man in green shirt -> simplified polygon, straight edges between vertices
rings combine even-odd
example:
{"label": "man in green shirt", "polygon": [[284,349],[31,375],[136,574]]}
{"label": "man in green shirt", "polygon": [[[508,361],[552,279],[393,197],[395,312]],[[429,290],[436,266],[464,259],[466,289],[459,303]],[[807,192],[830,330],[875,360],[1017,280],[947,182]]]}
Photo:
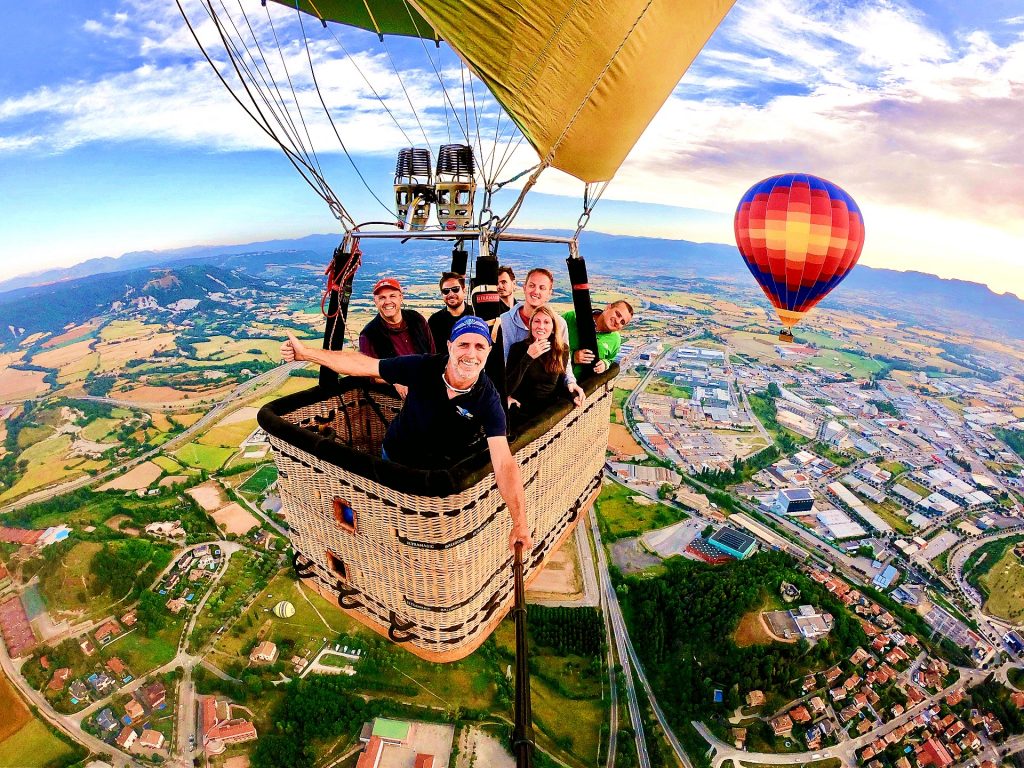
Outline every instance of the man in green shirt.
{"label": "man in green shirt", "polygon": [[593,351],[580,348],[578,329],[575,311],[569,311],[563,315],[567,325],[574,372],[578,379],[584,372],[583,366],[593,363],[593,372],[599,374],[604,372],[614,360],[621,346],[622,339],[619,332],[633,319],[633,309],[629,302],[621,299],[606,306],[604,310],[594,312],[598,353],[596,364]]}

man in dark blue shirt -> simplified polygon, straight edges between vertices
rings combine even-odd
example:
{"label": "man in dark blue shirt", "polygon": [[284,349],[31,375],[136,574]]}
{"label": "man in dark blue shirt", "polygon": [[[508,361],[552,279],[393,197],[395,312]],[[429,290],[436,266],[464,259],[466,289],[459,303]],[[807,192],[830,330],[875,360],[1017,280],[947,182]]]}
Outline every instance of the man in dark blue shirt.
{"label": "man in dark blue shirt", "polygon": [[497,392],[483,370],[491,345],[490,330],[484,321],[474,316],[465,316],[456,322],[449,337],[447,355],[414,355],[378,360],[352,350],[330,351],[306,347],[290,333],[282,346],[282,355],[286,361],[307,361],[326,366],[341,374],[381,378],[390,383],[408,386],[408,394],[401,410],[389,427],[384,442],[384,458],[415,467],[428,467],[439,459],[446,462],[455,461],[467,455],[482,432],[486,440],[499,492],[513,517],[509,543],[512,550],[518,542],[528,550],[532,544],[525,508],[525,495],[519,467],[511,453],[506,434],[505,415]]}

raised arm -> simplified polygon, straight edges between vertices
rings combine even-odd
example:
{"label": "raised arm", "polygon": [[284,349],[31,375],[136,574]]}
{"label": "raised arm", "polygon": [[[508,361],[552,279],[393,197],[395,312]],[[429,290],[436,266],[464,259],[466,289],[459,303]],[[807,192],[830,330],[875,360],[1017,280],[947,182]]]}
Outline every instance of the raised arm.
{"label": "raised arm", "polygon": [[533,543],[525,510],[525,494],[519,467],[512,454],[505,436],[487,438],[488,446],[498,489],[509,510],[512,520],[512,528],[509,540],[509,548],[514,551],[516,543],[522,543],[525,549],[532,549]]}
{"label": "raised arm", "polygon": [[307,361],[330,368],[339,374],[380,378],[379,360],[364,355],[354,350],[342,350],[332,351],[304,346],[292,333],[288,332],[288,339],[281,345],[281,354],[286,362],[301,361]]}

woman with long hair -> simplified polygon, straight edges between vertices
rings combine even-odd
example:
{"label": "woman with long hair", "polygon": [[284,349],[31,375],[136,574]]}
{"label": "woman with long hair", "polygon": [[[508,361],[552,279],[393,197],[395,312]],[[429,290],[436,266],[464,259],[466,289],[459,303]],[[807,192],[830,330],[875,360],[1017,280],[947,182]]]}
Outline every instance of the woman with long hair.
{"label": "woman with long hair", "polygon": [[[569,348],[565,341],[559,338],[556,314],[547,306],[540,306],[529,321],[530,334],[528,338],[511,345],[506,363],[506,379],[510,420],[516,428],[541,412],[558,399],[575,400],[568,388],[565,375],[569,357]],[[577,406],[583,405],[582,396],[575,399]]]}

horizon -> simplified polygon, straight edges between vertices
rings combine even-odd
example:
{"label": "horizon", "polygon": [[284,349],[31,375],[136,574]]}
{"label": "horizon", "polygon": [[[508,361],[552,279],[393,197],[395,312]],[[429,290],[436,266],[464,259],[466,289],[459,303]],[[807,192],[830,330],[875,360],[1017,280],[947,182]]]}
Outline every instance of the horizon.
{"label": "horizon", "polygon": [[[200,243],[172,248],[127,251],[116,256],[95,257],[61,267],[51,267],[19,273],[0,279],[0,294],[20,288],[3,288],[4,284],[17,280],[28,280],[34,277],[41,277],[48,272],[79,267],[91,261],[116,261],[133,256],[179,252],[196,249],[237,248],[256,246],[275,241],[298,241],[309,238],[334,237],[330,232],[314,232],[294,237],[276,237],[259,240],[248,240],[236,242],[210,243]],[[899,269],[887,266],[863,265],[871,269],[918,275],[984,287],[997,296],[1008,296],[1024,303],[1024,291],[1017,293],[1009,289],[1000,292],[986,283],[964,277],[945,277],[920,269]],[[583,234],[636,239],[649,239],[667,242],[679,242],[701,245],[728,246],[732,244],[645,235],[628,235],[588,228]],[[39,286],[57,283],[66,280],[83,279],[98,273],[40,281],[30,285]],[[512,227],[513,230],[547,233],[568,231],[560,228]],[[113,271],[113,273],[135,269],[161,269],[166,265],[153,265],[148,267],[127,267]],[[586,258],[585,251],[582,256]]]}
{"label": "horizon", "polygon": [[[839,184],[858,201],[866,219],[865,266],[982,283],[998,294],[1024,295],[1024,270],[1017,255],[1024,240],[1024,161],[1014,149],[1024,141],[1020,72],[1024,70],[1024,16],[1007,0],[951,9],[937,0],[889,3],[849,2],[827,9],[805,0],[789,0],[767,9],[739,0],[638,142],[593,214],[594,232],[731,245],[733,208],[745,189],[758,179],[787,171],[813,172]],[[83,9],[44,0],[53,14],[18,6],[10,28],[21,30],[0,55],[0,171],[8,181],[0,197],[8,214],[0,224],[0,280],[65,266],[134,252],[298,238],[338,226],[328,211],[240,110],[205,62],[175,8],[155,8],[138,0],[107,0]],[[442,110],[428,108],[442,96],[415,43],[391,38],[385,50],[373,34],[331,26],[309,49],[330,74],[329,49],[343,43],[353,63],[395,90],[383,51],[393,56],[424,105],[430,144],[444,141]],[[344,138],[375,194],[388,200],[398,133],[369,90],[331,85],[329,91],[355,119]],[[572,228],[579,214],[580,182],[552,171],[529,197],[516,225],[528,229]],[[320,155],[332,184],[360,219],[376,205],[342,157],[325,143]],[[534,153],[514,150],[515,162],[534,163]],[[441,67],[455,67],[444,47],[437,54]],[[201,37],[213,29],[199,24]]]}

